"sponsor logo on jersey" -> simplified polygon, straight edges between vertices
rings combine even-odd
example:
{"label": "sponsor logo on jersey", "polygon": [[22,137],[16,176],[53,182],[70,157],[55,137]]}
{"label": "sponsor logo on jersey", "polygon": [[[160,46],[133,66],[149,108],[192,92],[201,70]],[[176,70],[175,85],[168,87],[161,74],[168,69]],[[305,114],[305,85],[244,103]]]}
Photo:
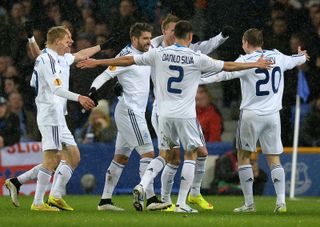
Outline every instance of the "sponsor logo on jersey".
{"label": "sponsor logo on jersey", "polygon": [[57,86],[61,86],[62,85],[62,81],[58,78],[57,77],[54,81],[54,84]]}
{"label": "sponsor logo on jersey", "polygon": [[111,71],[115,71],[116,70],[116,66],[110,66],[107,68]]}

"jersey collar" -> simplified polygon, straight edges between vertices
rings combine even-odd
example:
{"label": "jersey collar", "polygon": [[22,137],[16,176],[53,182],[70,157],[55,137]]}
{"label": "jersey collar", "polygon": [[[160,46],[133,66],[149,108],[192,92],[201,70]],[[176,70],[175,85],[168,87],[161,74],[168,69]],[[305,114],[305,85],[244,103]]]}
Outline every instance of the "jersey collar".
{"label": "jersey collar", "polygon": [[177,47],[183,47],[187,48],[187,47],[180,44],[178,43],[173,44]]}
{"label": "jersey collar", "polygon": [[51,57],[55,57],[53,58],[58,59],[58,53],[53,50],[49,48],[45,48],[45,52],[49,53],[49,54],[53,56]]}
{"label": "jersey collar", "polygon": [[134,52],[138,54],[143,54],[143,52],[135,48],[130,44],[130,46],[133,51]]}

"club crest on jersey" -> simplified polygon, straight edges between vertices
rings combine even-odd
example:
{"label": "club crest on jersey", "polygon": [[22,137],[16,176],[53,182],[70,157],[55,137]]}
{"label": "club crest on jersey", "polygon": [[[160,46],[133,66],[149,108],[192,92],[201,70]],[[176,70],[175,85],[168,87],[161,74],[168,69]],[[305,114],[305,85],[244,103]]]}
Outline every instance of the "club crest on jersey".
{"label": "club crest on jersey", "polygon": [[62,85],[62,81],[58,78],[57,77],[54,81],[54,84],[57,86],[61,86]]}
{"label": "club crest on jersey", "polygon": [[116,70],[116,66],[110,66],[107,68],[111,71],[115,71]]}

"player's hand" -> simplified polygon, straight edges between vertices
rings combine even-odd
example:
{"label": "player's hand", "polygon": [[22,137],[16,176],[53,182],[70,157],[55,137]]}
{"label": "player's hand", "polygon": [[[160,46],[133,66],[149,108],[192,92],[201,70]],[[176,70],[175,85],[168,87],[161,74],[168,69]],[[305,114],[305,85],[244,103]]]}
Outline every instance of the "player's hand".
{"label": "player's hand", "polygon": [[255,67],[262,69],[268,69],[272,68],[272,66],[274,63],[272,60],[263,58],[263,55],[261,55],[259,59],[256,62],[257,66]]}
{"label": "player's hand", "polygon": [[33,34],[33,26],[34,28],[33,23],[33,21],[31,20],[27,20],[24,24],[24,28],[28,38],[32,38]]}
{"label": "player's hand", "polygon": [[226,25],[228,26],[223,27],[222,31],[221,31],[223,38],[225,38],[231,36],[234,32],[234,28],[232,26]]}
{"label": "player's hand", "polygon": [[307,52],[306,50],[301,50],[301,46],[299,46],[298,49],[298,54],[304,54],[308,62],[309,60],[310,62],[310,57]]}
{"label": "player's hand", "polygon": [[95,105],[94,101],[89,98],[90,97],[80,95],[79,98],[79,100],[78,100],[80,104],[85,108],[83,109],[89,110],[95,107]]}
{"label": "player's hand", "polygon": [[98,64],[96,59],[89,58],[89,59],[84,60],[77,63],[77,67],[81,69],[90,68],[95,68]]}
{"label": "player's hand", "polygon": [[114,89],[114,94],[117,96],[121,96],[123,92],[123,88],[121,84],[117,81],[114,86],[113,91]]}
{"label": "player's hand", "polygon": [[89,91],[87,96],[95,103],[95,107],[96,106],[98,105],[98,95],[95,87],[91,87]]}

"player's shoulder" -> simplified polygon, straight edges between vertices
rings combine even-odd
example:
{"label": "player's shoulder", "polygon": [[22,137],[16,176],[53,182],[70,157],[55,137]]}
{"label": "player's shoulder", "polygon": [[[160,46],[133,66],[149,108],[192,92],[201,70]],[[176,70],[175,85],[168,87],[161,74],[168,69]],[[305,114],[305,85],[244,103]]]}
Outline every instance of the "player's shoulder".
{"label": "player's shoulder", "polygon": [[132,55],[133,51],[133,49],[132,49],[130,44],[129,44],[126,46],[121,50],[117,56],[119,57],[122,56]]}

